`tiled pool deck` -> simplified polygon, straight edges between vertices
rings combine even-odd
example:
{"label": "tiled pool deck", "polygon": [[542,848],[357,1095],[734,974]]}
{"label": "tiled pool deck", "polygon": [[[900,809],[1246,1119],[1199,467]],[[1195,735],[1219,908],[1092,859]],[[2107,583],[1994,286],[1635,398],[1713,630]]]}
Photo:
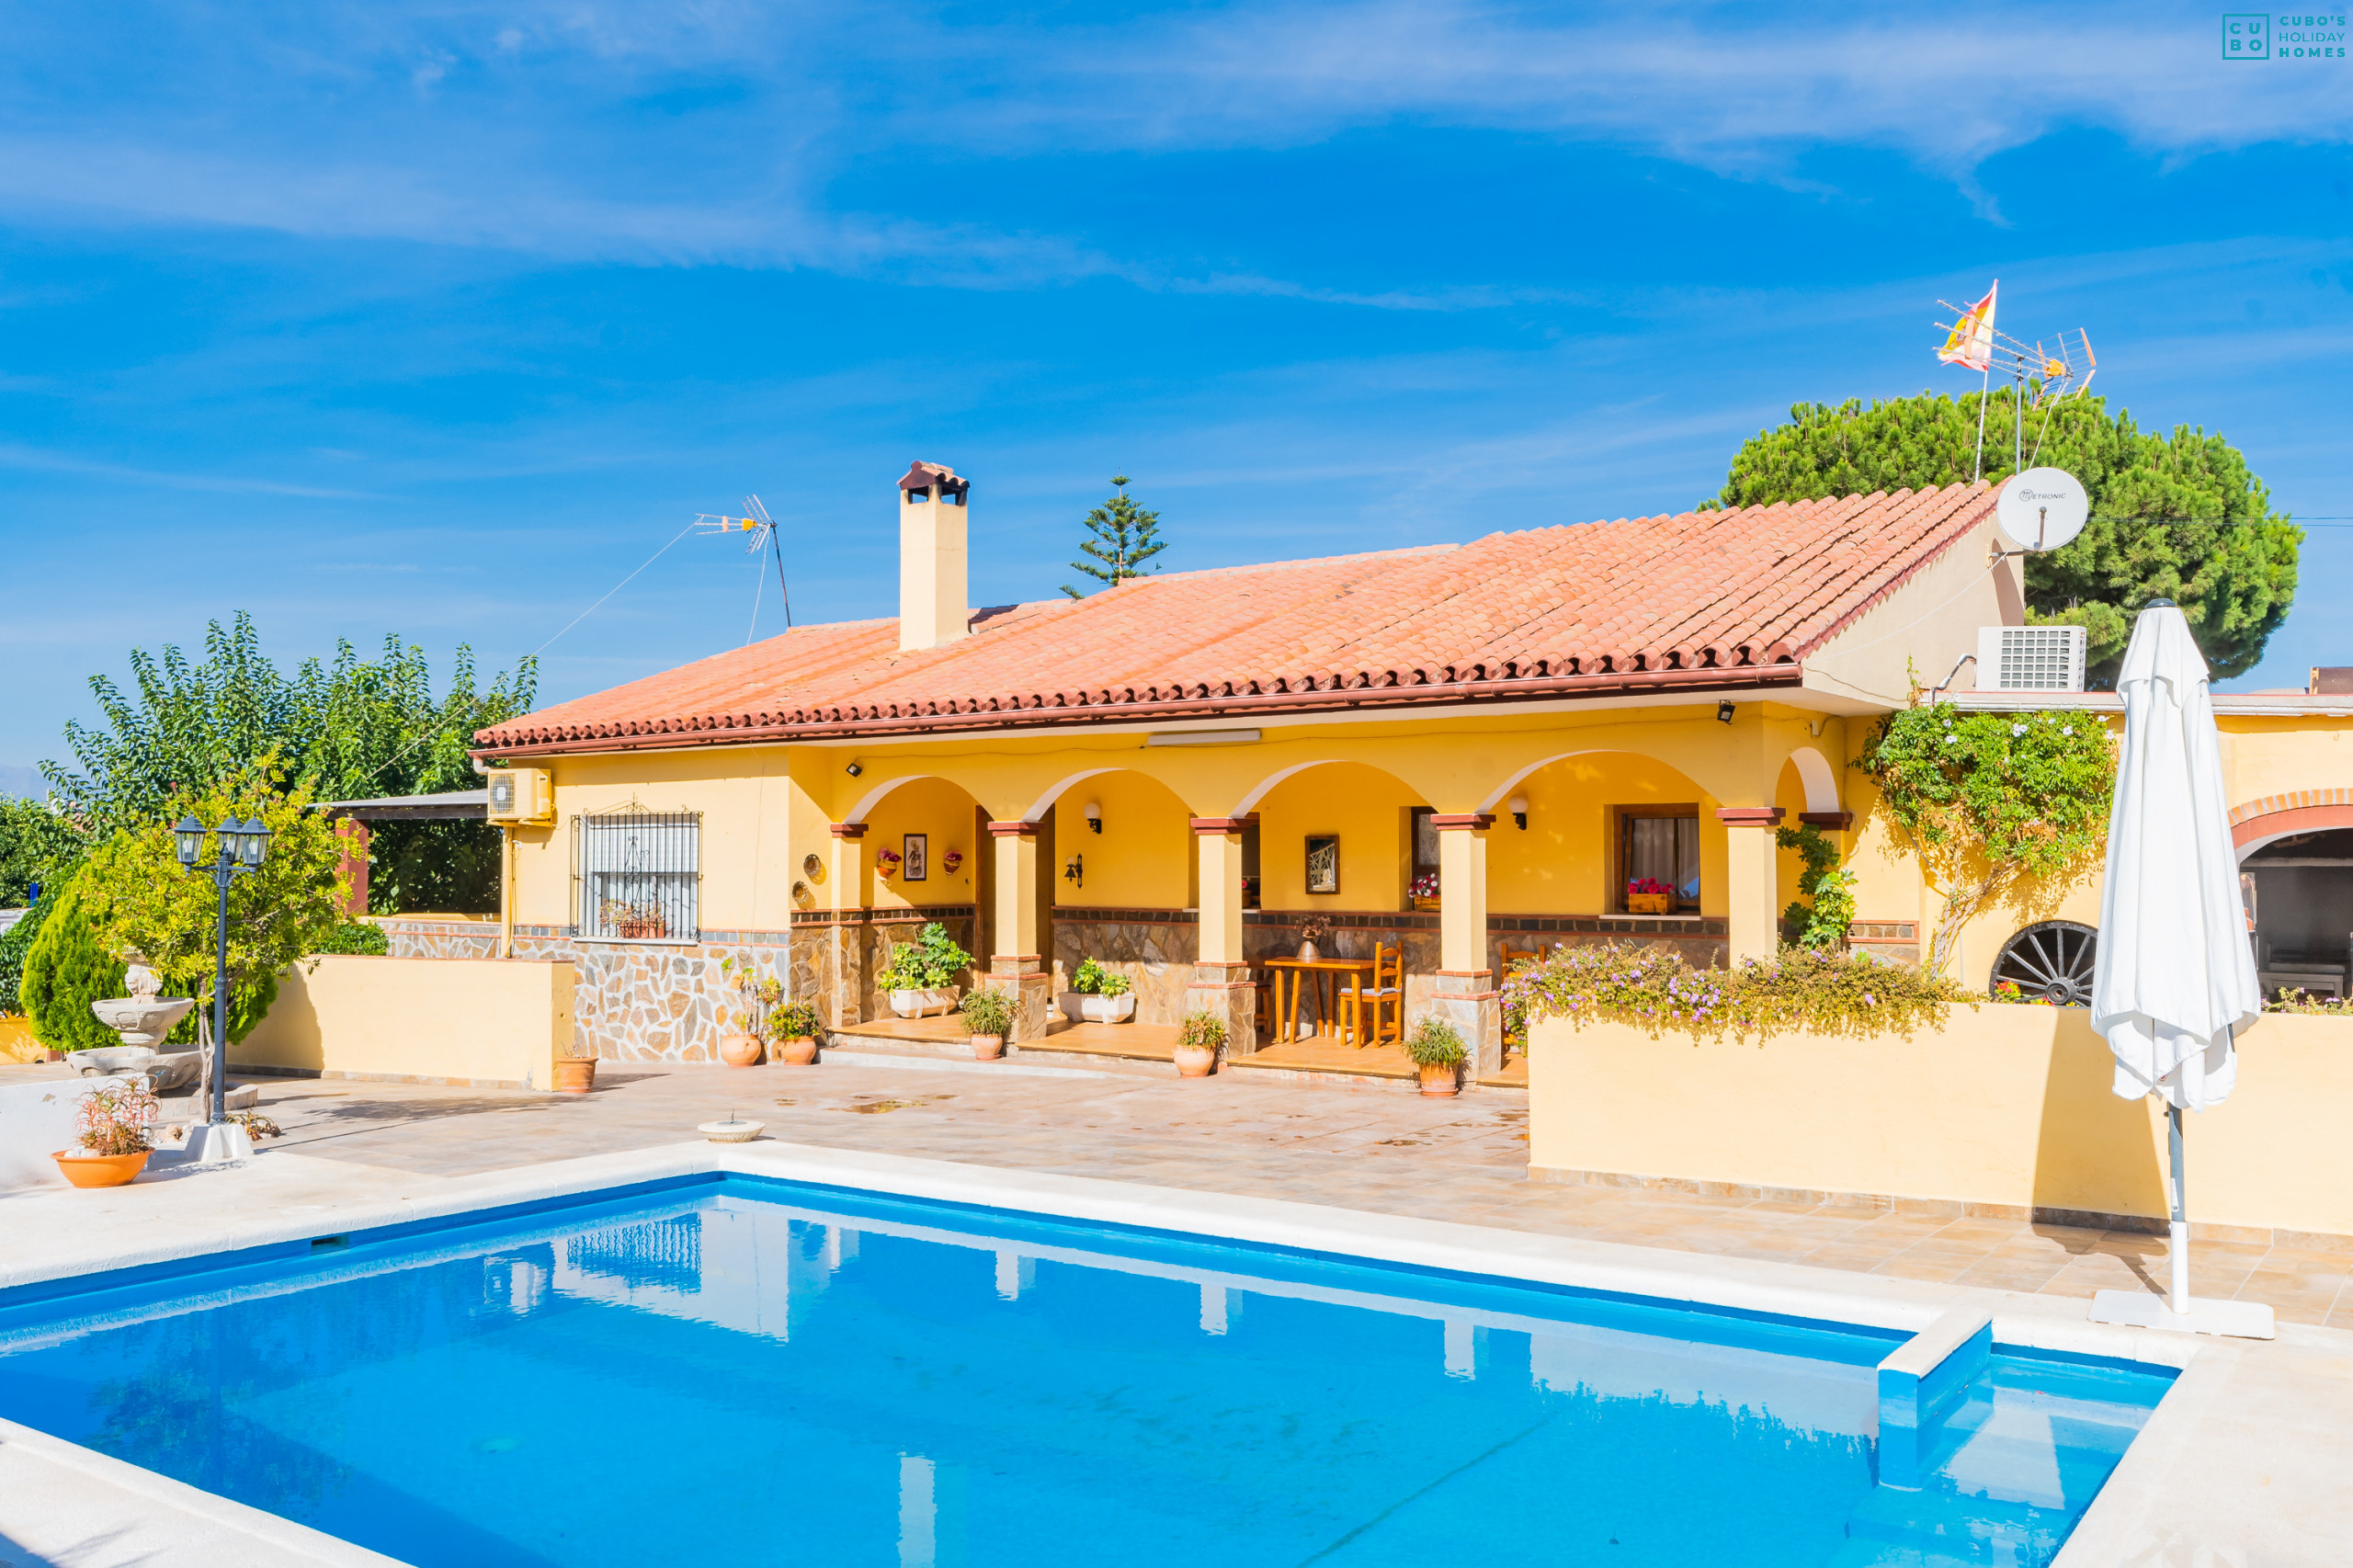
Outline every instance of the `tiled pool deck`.
{"label": "tiled pool deck", "polygon": [[[1965,1302],[2060,1336],[2084,1334],[2082,1299],[2103,1286],[2147,1289],[2165,1275],[2161,1237],[1932,1215],[1874,1214],[1641,1188],[1534,1184],[1525,1177],[1525,1098],[1502,1091],[1455,1101],[1269,1082],[1261,1074],[1182,1082],[1158,1073],[836,1064],[809,1069],[610,1068],[589,1097],[379,1084],[264,1080],[265,1108],[286,1131],[243,1171],[172,1173],[112,1194],[45,1191],[0,1198],[0,1277],[52,1277],[152,1244],[180,1253],[252,1225],[300,1226],[380,1203],[473,1204],[472,1189],[559,1176],[562,1161],[664,1158],[700,1122],[733,1112],[766,1121],[777,1159],[857,1164],[874,1154],[959,1163],[978,1181],[1119,1183],[1138,1206],[1282,1209],[1341,1233],[1422,1235],[1504,1256],[1552,1249],[1591,1279],[1690,1277],[1873,1311]],[[2202,1242],[2196,1252],[2198,1293],[2270,1301],[2284,1326],[2269,1345],[2150,1335],[2108,1353],[2196,1358],[2060,1560],[2063,1568],[2340,1563],[2353,1528],[2353,1350],[2352,1256]],[[57,1460],[1,1438],[0,1509],[0,1559],[23,1513],[40,1535],[37,1495],[76,1521],[127,1507],[122,1555],[72,1556],[76,1564],[165,1560],[131,1551],[141,1532],[200,1530],[185,1498],[124,1502],[62,1474]],[[248,1546],[196,1551],[182,1532],[180,1562],[280,1562]],[[0,1084],[42,1070],[0,1068]]]}
{"label": "tiled pool deck", "polygon": [[[1526,1179],[1525,1097],[1490,1092],[1451,1100],[1271,1082],[1240,1074],[1191,1082],[1152,1072],[1064,1077],[995,1071],[828,1066],[813,1068],[608,1068],[588,1097],[339,1081],[261,1080],[267,1111],[286,1130],[279,1149],[425,1174],[460,1175],[673,1142],[733,1107],[781,1140],[1319,1204],[1952,1284],[2086,1298],[2099,1289],[2155,1290],[2166,1275],[2164,1237],[2003,1220],[1854,1210],[1640,1188],[1540,1184]],[[2245,1243],[2200,1241],[2193,1249],[2194,1293],[2268,1301],[2282,1322],[2353,1329],[2353,1251],[2299,1251]]]}

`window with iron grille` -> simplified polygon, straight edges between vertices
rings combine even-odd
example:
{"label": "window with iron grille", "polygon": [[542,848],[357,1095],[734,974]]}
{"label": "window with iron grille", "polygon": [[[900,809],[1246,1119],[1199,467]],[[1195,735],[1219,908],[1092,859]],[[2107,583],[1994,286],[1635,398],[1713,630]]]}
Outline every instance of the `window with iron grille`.
{"label": "window with iron grille", "polygon": [[694,941],[699,935],[699,812],[650,812],[633,804],[606,812],[575,816],[573,823],[575,904],[578,935],[585,937]]}

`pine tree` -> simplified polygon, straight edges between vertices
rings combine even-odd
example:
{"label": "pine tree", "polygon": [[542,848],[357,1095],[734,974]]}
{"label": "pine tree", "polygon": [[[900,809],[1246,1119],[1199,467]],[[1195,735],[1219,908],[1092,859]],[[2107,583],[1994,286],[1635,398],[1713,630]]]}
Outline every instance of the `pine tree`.
{"label": "pine tree", "polygon": [[[1125,491],[1131,480],[1123,474],[1111,479],[1116,493],[1084,519],[1092,537],[1081,543],[1080,550],[1099,564],[1074,561],[1070,565],[1108,585],[1143,574],[1142,563],[1166,548],[1166,541],[1157,540],[1158,514],[1137,506]],[[1084,597],[1079,589],[1064,585],[1062,591],[1074,599]]]}

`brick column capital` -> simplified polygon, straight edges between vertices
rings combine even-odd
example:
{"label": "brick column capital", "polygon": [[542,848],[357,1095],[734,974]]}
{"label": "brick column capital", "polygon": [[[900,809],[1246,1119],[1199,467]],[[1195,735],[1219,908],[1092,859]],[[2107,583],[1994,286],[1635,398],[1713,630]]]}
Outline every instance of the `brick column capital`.
{"label": "brick column capital", "polygon": [[868,824],[863,823],[829,824],[829,832],[835,838],[853,841],[862,839],[868,829]]}
{"label": "brick column capital", "polygon": [[1020,821],[1004,822],[992,820],[988,824],[988,830],[993,836],[1001,838],[1009,837],[1035,838],[1041,824],[1035,822]]}
{"label": "brick column capital", "polygon": [[1199,836],[1240,835],[1247,826],[1247,819],[1243,817],[1193,817],[1188,819],[1191,829]]}
{"label": "brick column capital", "polygon": [[1778,807],[1721,807],[1715,813],[1719,821],[1728,827],[1777,827],[1785,816],[1784,809]]}
{"label": "brick column capital", "polygon": [[1433,827],[1439,831],[1483,831],[1491,828],[1495,819],[1492,813],[1434,813],[1430,819]]}

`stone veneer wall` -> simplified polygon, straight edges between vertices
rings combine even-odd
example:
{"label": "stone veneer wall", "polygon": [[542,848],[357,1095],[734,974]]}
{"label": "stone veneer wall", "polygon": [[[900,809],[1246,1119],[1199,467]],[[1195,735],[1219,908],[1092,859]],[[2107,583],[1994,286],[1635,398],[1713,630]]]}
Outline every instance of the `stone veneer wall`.
{"label": "stone veneer wall", "polygon": [[[816,1001],[827,1025],[888,1017],[887,1001],[871,982],[886,964],[891,943],[914,940],[925,923],[938,919],[968,951],[972,944],[972,909],[968,905],[939,909],[852,911],[795,919],[790,932],[704,930],[696,943],[579,940],[567,926],[517,926],[513,952],[517,959],[570,960],[575,966],[575,1041],[604,1060],[715,1062],[722,1015],[741,1006],[733,978],[741,973],[783,981],[789,999]],[[499,930],[477,922],[382,919],[393,957],[488,958],[495,957]]]}
{"label": "stone veneer wall", "polygon": [[1051,988],[1055,996],[1068,991],[1080,962],[1088,958],[1127,974],[1138,999],[1135,1018],[1138,1023],[1174,1026],[1188,1012],[1187,988],[1192,983],[1199,949],[1198,916],[1190,910],[1131,910],[1057,907],[1052,915]]}

